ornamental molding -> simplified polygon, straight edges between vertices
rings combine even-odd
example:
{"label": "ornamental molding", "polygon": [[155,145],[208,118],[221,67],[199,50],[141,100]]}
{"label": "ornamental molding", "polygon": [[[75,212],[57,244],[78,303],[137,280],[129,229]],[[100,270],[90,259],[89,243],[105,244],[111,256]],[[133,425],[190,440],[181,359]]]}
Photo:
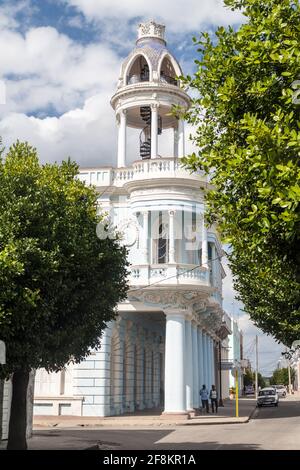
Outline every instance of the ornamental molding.
{"label": "ornamental molding", "polygon": [[[152,96],[155,93],[159,101],[169,101],[171,106],[172,103],[180,105],[189,107],[191,103],[191,99],[186,92],[175,85],[168,84],[161,82],[155,84],[152,82],[142,82],[132,85],[127,85],[121,88],[115,93],[111,99],[111,103],[112,107],[116,110],[125,99],[130,97],[134,99],[134,101],[149,99],[153,100]],[[176,97],[177,100],[171,100],[170,97]],[[127,106],[130,107],[130,102]]]}
{"label": "ornamental molding", "polygon": [[[202,205],[204,201],[204,193],[202,193],[201,189],[195,190],[181,186],[181,184],[179,187],[166,185],[165,181],[156,182],[156,187],[150,188],[147,189],[145,184],[145,189],[132,189],[130,195],[130,199],[138,198],[142,196],[158,196],[160,200],[164,197],[167,198],[171,196],[178,198],[182,197],[192,199],[191,203],[195,201]],[[156,175],[161,179],[165,178],[163,170]],[[135,180],[134,179],[134,183],[141,184],[141,181]],[[178,168],[177,172],[178,171],[184,171],[184,169]],[[187,172],[186,180],[189,176]],[[197,180],[197,184],[199,185],[199,180]],[[145,180],[147,177],[145,175]]]}
{"label": "ornamental molding", "polygon": [[177,310],[179,312],[191,315],[193,311],[193,307],[197,302],[199,310],[206,308],[205,307],[205,298],[208,295],[195,290],[182,291],[178,290],[163,289],[155,288],[157,289],[144,289],[138,289],[129,291],[128,297],[130,301],[139,301],[149,306],[158,307],[164,311],[169,310]]}

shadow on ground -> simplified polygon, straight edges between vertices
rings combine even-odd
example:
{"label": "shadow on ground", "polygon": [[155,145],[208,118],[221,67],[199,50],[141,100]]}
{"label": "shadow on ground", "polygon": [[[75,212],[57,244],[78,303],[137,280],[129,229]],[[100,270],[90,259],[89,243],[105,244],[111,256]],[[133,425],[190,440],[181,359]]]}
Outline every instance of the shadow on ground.
{"label": "shadow on ground", "polygon": [[[29,448],[33,450],[41,450],[45,449],[58,450],[62,449],[83,450],[98,450],[102,451],[109,450],[198,450],[225,450],[229,449],[240,450],[256,450],[261,447],[256,444],[247,444],[233,443],[227,444],[215,441],[199,442],[190,442],[190,435],[186,442],[184,438],[179,442],[170,442],[172,438],[171,434],[174,430],[113,430],[109,429],[101,430],[81,430],[43,431],[35,432],[33,437],[29,442]],[[165,438],[169,439],[168,442],[158,442]]]}

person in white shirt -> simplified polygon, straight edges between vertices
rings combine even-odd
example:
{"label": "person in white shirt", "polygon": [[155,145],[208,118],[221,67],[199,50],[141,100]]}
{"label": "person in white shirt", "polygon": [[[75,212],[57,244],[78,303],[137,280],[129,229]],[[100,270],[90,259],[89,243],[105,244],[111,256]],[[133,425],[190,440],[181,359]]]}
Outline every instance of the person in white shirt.
{"label": "person in white shirt", "polygon": [[211,401],[212,412],[213,414],[215,409],[217,414],[218,410],[218,397],[215,385],[212,385],[212,388],[210,392],[209,397]]}

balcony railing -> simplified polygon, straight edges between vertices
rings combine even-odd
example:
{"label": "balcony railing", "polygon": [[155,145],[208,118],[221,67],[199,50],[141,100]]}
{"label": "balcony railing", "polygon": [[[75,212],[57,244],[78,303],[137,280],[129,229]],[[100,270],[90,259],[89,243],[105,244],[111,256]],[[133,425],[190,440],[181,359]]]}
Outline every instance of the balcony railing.
{"label": "balcony railing", "polygon": [[[132,85],[138,83],[145,82],[149,82],[150,77],[149,73],[146,73],[142,74],[135,74],[127,78],[127,85]],[[166,75],[162,74],[160,77],[160,82],[170,84],[174,86],[178,86],[178,81],[173,77]]]}
{"label": "balcony railing", "polygon": [[178,81],[173,77],[162,74],[160,78],[160,81],[166,83],[168,83],[175,86],[178,86]]}
{"label": "balcony railing", "polygon": [[158,282],[162,285],[166,284],[169,285],[201,285],[210,287],[209,280],[209,274],[207,270],[193,265],[179,264],[175,265],[161,264],[159,265],[136,265],[131,267],[130,282],[131,286],[140,285],[147,285]]}
{"label": "balcony railing", "polygon": [[200,171],[193,173],[192,174],[181,165],[180,159],[168,158],[158,158],[160,159],[140,160],[133,163],[131,167],[118,169],[106,168],[82,169],[79,175],[79,179],[89,185],[95,185],[96,187],[113,186],[119,187],[130,181],[156,178],[161,177],[170,178],[187,178],[190,180],[201,180],[204,176],[204,172]]}
{"label": "balcony railing", "polygon": [[127,84],[130,85],[137,83],[148,81],[149,81],[150,75],[149,77],[149,73],[146,73],[142,74],[135,74],[129,77],[127,81]]}

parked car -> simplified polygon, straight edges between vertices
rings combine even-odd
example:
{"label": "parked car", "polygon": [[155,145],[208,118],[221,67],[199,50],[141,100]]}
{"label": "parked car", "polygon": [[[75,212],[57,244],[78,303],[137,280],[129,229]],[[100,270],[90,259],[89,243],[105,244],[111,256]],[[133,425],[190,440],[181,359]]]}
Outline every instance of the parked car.
{"label": "parked car", "polygon": [[253,386],[254,385],[249,385],[245,387],[245,395],[253,395],[255,394],[255,390]]}
{"label": "parked car", "polygon": [[273,388],[274,386],[276,390],[279,397],[286,397],[286,387],[284,385],[280,384],[278,385],[274,385]]}
{"label": "parked car", "polygon": [[267,387],[260,390],[258,396],[257,403],[257,407],[260,407],[266,405],[273,405],[277,407],[279,402],[279,399],[277,391],[274,387]]}

